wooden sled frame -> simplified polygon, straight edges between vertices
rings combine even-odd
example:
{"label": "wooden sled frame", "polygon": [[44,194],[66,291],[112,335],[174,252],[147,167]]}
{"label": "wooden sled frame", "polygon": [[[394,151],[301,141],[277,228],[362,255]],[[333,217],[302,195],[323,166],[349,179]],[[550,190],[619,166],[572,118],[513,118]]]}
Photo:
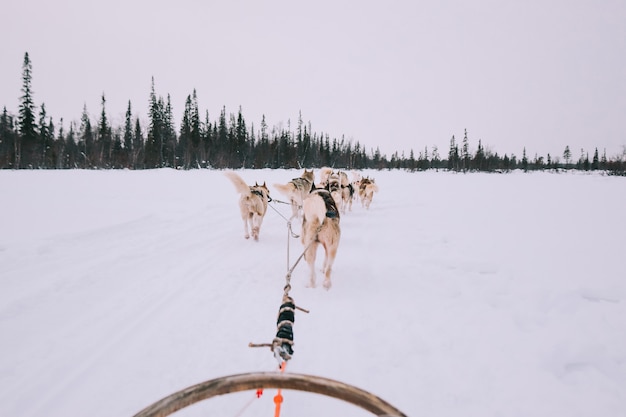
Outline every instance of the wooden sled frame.
{"label": "wooden sled frame", "polygon": [[164,417],[190,405],[216,396],[243,391],[274,388],[279,389],[288,389],[319,394],[345,401],[372,413],[377,416],[396,417],[407,417],[402,412],[378,397],[368,392],[345,383],[321,377],[301,374],[283,373],[257,372],[226,376],[203,382],[189,387],[168,396],[147,407],[133,417]]}

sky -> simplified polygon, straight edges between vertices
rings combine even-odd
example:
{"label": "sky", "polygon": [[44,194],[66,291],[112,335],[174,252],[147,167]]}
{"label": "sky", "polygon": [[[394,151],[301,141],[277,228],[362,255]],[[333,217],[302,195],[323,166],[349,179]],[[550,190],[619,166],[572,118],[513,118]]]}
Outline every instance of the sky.
{"label": "sky", "polygon": [[102,93],[106,99],[106,110],[112,122],[121,125],[130,99],[135,114],[145,121],[153,76],[157,96],[170,96],[176,124],[180,126],[186,98],[196,89],[201,113],[216,121],[222,108],[235,115],[240,108],[249,125],[259,128],[263,114],[269,126],[295,127],[300,116],[316,132],[360,143],[368,150],[378,148],[389,157],[393,151],[418,153],[435,146],[446,156],[453,135],[460,142],[466,129],[471,150],[476,150],[479,140],[489,151],[520,156],[525,146],[529,155],[561,157],[567,145],[577,159],[582,148],[591,154],[596,147],[610,157],[622,154],[626,143],[623,121],[626,110],[626,6],[625,0],[477,1],[444,0],[408,1],[318,1],[314,2],[270,1],[110,1],[102,3],[67,0],[52,2],[34,0],[4,4],[0,37],[5,40],[0,68],[0,104],[16,114],[20,99],[23,57],[28,51],[33,65],[33,91],[36,106],[45,103],[48,114],[58,121],[80,120],[84,105],[95,121],[100,114]]}
{"label": "sky", "polygon": [[[624,238],[626,234],[624,179],[595,173],[467,174],[440,172],[371,171],[379,188],[368,211],[358,203],[340,217],[341,237],[331,276],[332,287],[325,291],[318,271],[318,288],[307,288],[309,269],[305,263],[294,264],[303,249],[299,240],[289,237],[286,219],[290,207],[273,201],[264,219],[258,242],[245,239],[236,190],[221,170],[135,170],[0,171],[0,195],[10,203],[0,207],[0,415],[25,417],[130,416],[166,396],[203,381],[249,372],[277,372],[278,364],[268,348],[249,349],[248,344],[270,342],[276,333],[276,320],[289,267],[293,267],[290,296],[310,313],[295,311],[294,352],[285,372],[330,378],[373,393],[409,416],[623,417],[626,406],[626,285],[623,272]],[[276,389],[266,389],[259,400],[253,391],[213,398],[178,412],[175,416],[271,416]],[[285,390],[282,417],[332,415],[358,417],[370,415],[349,404],[309,394]],[[272,184],[285,183],[301,172],[293,170],[239,170],[247,184],[267,181],[273,199],[282,199]],[[315,269],[321,269],[323,253],[320,248]],[[299,221],[292,222],[293,232],[300,233]]]}

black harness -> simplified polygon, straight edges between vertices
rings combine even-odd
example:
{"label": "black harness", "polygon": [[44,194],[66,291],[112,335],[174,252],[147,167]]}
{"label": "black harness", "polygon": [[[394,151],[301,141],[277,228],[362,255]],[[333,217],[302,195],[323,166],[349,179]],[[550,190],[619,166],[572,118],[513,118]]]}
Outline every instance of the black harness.
{"label": "black harness", "polygon": [[337,208],[336,203],[329,191],[323,189],[319,189],[315,191],[321,196],[324,201],[326,208],[326,217],[331,218],[339,218],[339,211]]}
{"label": "black harness", "polygon": [[265,196],[263,192],[255,188],[251,187],[250,188],[251,193],[252,193],[261,197],[261,198],[265,198]]}

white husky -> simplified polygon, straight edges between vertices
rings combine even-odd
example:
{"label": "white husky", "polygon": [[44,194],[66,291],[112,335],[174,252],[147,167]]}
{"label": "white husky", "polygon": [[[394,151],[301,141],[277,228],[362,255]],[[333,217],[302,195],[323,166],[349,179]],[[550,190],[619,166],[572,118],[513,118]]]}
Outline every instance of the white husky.
{"label": "white husky", "polygon": [[325,253],[325,257],[322,270],[325,276],[323,286],[328,290],[331,286],[331,271],[336,255],[340,239],[340,222],[339,211],[336,204],[329,191],[324,189],[314,189],[303,202],[302,242],[305,248],[305,259],[309,266],[310,270],[310,286],[315,288],[316,284],[315,261],[319,243],[323,246]]}
{"label": "white husky", "polygon": [[255,183],[255,186],[249,186],[239,175],[232,171],[226,171],[225,174],[235,186],[236,190],[240,193],[239,205],[244,226],[244,236],[247,240],[250,237],[249,226],[252,231],[252,237],[258,241],[261,226],[266,213],[269,199],[269,191],[265,183],[261,185]]}

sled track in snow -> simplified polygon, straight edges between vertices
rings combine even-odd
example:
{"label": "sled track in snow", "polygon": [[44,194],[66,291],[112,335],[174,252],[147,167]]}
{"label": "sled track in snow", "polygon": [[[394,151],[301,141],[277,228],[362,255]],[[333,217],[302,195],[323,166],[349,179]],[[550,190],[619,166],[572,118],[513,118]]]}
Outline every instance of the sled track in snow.
{"label": "sled track in snow", "polygon": [[201,401],[220,395],[263,388],[289,389],[314,393],[342,400],[359,407],[378,416],[397,417],[406,417],[406,415],[388,403],[373,394],[345,383],[322,377],[301,374],[281,373],[257,372],[221,377],[194,385],[170,395],[147,407],[133,417],[165,417],[181,409]]}

